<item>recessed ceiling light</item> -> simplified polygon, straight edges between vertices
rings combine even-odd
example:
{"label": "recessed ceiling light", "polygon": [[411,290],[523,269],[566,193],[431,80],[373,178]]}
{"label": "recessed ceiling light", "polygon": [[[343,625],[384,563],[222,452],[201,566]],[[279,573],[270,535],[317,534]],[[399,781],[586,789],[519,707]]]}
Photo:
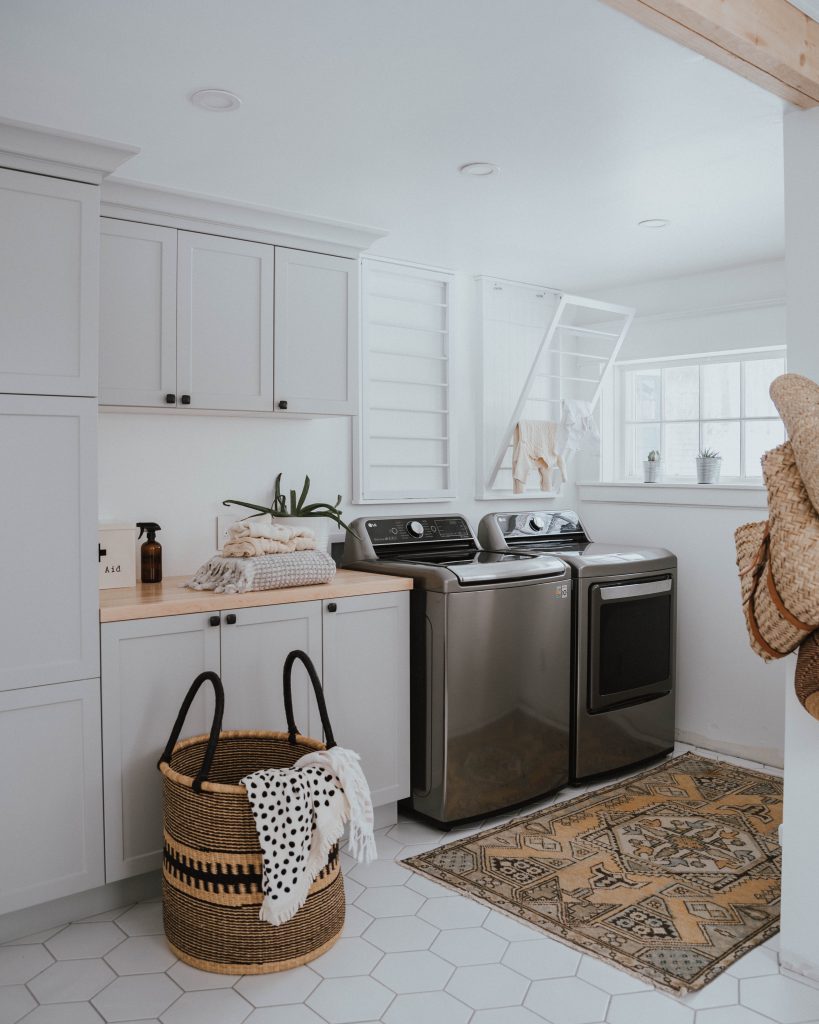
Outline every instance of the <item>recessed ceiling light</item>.
{"label": "recessed ceiling light", "polygon": [[241,99],[230,91],[219,89],[203,89],[195,92],[189,97],[193,104],[205,110],[212,112],[229,112],[238,109],[241,104]]}
{"label": "recessed ceiling light", "polygon": [[638,226],[651,229],[657,229],[666,227],[670,224],[670,220],[661,218],[652,218],[648,219],[645,219],[638,222]]}
{"label": "recessed ceiling light", "polygon": [[498,166],[487,162],[470,162],[459,167],[459,172],[465,176],[484,177],[494,175],[499,172]]}

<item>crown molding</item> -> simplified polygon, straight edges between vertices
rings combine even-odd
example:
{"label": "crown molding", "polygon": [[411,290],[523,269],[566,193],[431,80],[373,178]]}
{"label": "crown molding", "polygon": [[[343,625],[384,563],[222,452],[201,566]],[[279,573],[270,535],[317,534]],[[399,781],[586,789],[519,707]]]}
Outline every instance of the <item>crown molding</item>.
{"label": "crown molding", "polygon": [[274,244],[354,258],[388,233],[384,230],[292,213],[171,188],[165,188],[119,178],[108,178],[102,186],[101,214],[108,217]]}
{"label": "crown molding", "polygon": [[108,141],[23,122],[0,118],[0,166],[16,170],[25,171],[99,185],[105,177],[141,150],[137,147]]}

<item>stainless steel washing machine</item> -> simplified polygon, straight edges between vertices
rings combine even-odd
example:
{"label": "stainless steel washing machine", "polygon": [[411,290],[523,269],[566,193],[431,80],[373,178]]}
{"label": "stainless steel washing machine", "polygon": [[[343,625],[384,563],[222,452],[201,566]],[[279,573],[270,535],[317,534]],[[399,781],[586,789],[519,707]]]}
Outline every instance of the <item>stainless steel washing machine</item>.
{"label": "stainless steel washing machine", "polygon": [[572,779],[578,781],[660,757],[673,749],[675,727],[676,557],[665,549],[591,542],[577,514],[571,511],[536,510],[527,512],[492,513],[482,518],[477,535],[482,545],[499,550],[553,554],[571,566],[574,582],[573,658]]}
{"label": "stainless steel washing machine", "polygon": [[344,567],[411,577],[411,716],[412,810],[445,825],[480,817],[533,800],[569,782],[571,657],[571,571],[555,556],[518,552],[482,551],[466,519],[457,515],[417,518],[376,518],[355,520],[345,542]]}

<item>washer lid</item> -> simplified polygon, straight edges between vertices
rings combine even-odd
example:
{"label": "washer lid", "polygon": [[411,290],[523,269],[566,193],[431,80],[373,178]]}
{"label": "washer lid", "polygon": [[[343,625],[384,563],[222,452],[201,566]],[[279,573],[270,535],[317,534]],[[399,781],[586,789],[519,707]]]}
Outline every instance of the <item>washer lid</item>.
{"label": "washer lid", "polygon": [[463,584],[502,582],[518,579],[541,578],[565,575],[567,570],[565,563],[555,556],[528,552],[498,552],[486,551],[468,552],[461,555],[452,551],[441,550],[394,556],[388,560],[392,562],[416,565],[425,565],[450,572]]}

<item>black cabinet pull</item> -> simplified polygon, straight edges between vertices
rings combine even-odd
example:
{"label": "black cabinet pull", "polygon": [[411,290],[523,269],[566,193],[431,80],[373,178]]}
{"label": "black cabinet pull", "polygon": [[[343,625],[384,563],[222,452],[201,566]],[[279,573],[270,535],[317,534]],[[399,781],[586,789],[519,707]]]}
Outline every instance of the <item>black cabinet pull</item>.
{"label": "black cabinet pull", "polygon": [[190,405],[191,401],[191,395],[183,394],[180,399],[181,405]]}
{"label": "black cabinet pull", "polygon": [[225,620],[227,624],[231,625],[236,623],[237,619],[236,615],[231,613],[227,615]]}
{"label": "black cabinet pull", "polygon": [[216,615],[212,615],[209,619],[209,625],[212,627],[220,625],[220,616]]}
{"label": "black cabinet pull", "polygon": [[287,410],[288,406],[288,404],[287,400],[281,400],[283,401],[279,401],[278,405],[279,409],[283,410]]}
{"label": "black cabinet pull", "polygon": [[166,404],[175,404],[176,400],[176,395],[171,393],[167,393],[165,397]]}
{"label": "black cabinet pull", "polygon": [[335,613],[337,610],[337,604],[334,602],[330,602],[327,606],[327,611],[331,613]]}

